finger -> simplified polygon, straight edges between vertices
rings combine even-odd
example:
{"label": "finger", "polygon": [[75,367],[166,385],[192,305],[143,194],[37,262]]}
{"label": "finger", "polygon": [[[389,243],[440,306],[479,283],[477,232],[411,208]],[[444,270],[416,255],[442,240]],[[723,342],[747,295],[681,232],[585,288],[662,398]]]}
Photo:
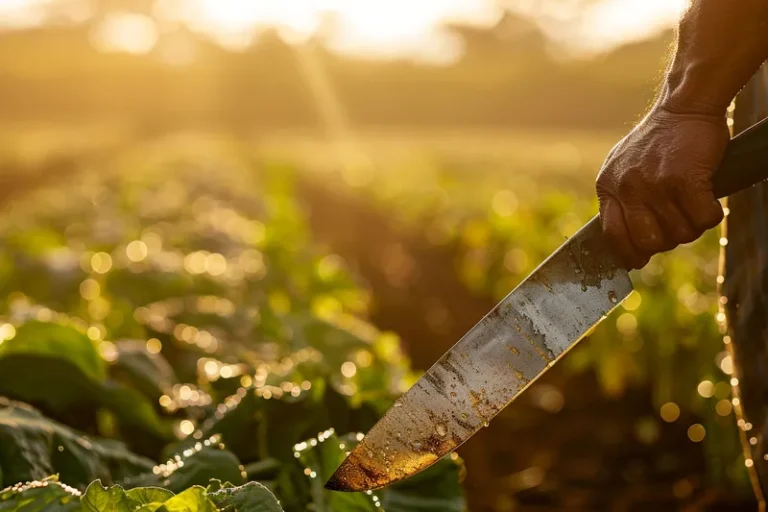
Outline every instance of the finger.
{"label": "finger", "polygon": [[676,201],[668,197],[664,199],[652,202],[651,204],[661,228],[664,233],[667,244],[661,251],[668,251],[673,249],[679,245],[690,243],[700,236],[700,232],[693,227],[686,215]]}
{"label": "finger", "polygon": [[649,257],[657,253],[664,251],[670,244],[665,235],[652,209],[639,202],[637,203],[626,203],[622,204],[625,222],[632,242],[639,252]]}
{"label": "finger", "polygon": [[697,232],[697,237],[701,235],[703,232],[716,226],[723,220],[724,215],[722,206],[716,198],[711,190],[702,189],[690,191],[682,191],[678,195],[678,200],[683,212],[691,224]]}
{"label": "finger", "polygon": [[609,243],[619,257],[628,269],[641,268],[647,264],[648,259],[632,242],[624,219],[624,215],[621,204],[611,196],[600,199],[600,215],[603,232]]}

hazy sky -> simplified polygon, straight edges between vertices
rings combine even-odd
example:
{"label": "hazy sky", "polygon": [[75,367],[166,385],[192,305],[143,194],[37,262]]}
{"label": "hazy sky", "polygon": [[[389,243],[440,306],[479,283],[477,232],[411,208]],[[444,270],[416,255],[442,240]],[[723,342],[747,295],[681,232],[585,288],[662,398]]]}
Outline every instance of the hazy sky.
{"label": "hazy sky", "polygon": [[[157,0],[157,14],[164,18],[175,18],[234,46],[247,44],[255,26],[275,26],[288,38],[300,39],[311,34],[317,27],[324,12],[336,13],[341,29],[333,44],[339,50],[352,53],[396,56],[411,55],[426,57],[448,55],[452,44],[438,28],[440,23],[449,20],[461,20],[481,24],[492,24],[500,15],[499,4],[510,5],[535,17],[551,37],[567,43],[570,48],[585,51],[602,50],[624,41],[645,37],[671,25],[686,5],[687,0],[595,0],[586,7],[578,0],[395,0]],[[51,0],[0,0],[0,25],[33,25],[42,15],[41,6]],[[72,17],[87,16],[81,7],[72,9]],[[75,0],[73,4],[83,5],[83,0]]]}

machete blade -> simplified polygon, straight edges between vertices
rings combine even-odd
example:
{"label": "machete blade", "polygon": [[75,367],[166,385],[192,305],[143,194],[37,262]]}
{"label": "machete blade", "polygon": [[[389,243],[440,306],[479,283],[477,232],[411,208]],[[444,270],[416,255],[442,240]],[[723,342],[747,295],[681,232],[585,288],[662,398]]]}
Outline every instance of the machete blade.
{"label": "machete blade", "polygon": [[383,487],[422,471],[459,446],[480,429],[550,367],[595,325],[631,293],[632,285],[628,273],[611,251],[603,237],[599,220],[596,216],[554,253],[477,324],[452,348],[409,390],[403,395],[350,454],[327,483],[326,488],[341,491],[365,491]]}

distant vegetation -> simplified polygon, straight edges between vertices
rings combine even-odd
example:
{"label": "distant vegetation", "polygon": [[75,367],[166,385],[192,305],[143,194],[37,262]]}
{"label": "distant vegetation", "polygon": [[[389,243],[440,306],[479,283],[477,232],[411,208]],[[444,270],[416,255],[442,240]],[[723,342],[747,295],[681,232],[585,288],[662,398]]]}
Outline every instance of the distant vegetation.
{"label": "distant vegetation", "polygon": [[[560,52],[531,21],[510,14],[495,27],[486,29],[457,25],[446,27],[462,39],[465,51],[461,60],[449,66],[435,66],[403,61],[362,60],[343,57],[325,50],[322,37],[301,48],[287,45],[273,32],[264,32],[249,49],[239,53],[227,51],[183,28],[162,35],[156,47],[147,55],[103,53],[92,46],[90,35],[98,19],[82,25],[50,25],[42,29],[0,33],[0,107],[4,121],[115,122],[137,123],[145,129],[215,125],[228,128],[266,130],[278,128],[324,128],[314,88],[319,81],[330,86],[332,105],[354,126],[457,126],[614,128],[635,121],[651,99],[672,36],[668,33],[652,40],[621,47],[611,53],[588,60],[561,60]],[[168,64],[168,56],[180,48],[195,59],[184,65]]]}

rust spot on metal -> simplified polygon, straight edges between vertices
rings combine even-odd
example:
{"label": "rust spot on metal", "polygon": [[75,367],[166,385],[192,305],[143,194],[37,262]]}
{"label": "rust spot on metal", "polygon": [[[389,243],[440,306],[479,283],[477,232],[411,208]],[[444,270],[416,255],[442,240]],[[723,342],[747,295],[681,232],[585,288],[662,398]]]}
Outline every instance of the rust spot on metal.
{"label": "rust spot on metal", "polygon": [[471,405],[478,417],[484,420],[488,420],[494,416],[498,412],[499,408],[492,400],[490,400],[484,387],[479,393],[472,391],[469,393],[472,401]]}
{"label": "rust spot on metal", "polygon": [[[475,430],[475,427],[465,420],[469,418],[460,418],[454,413],[452,416],[454,423],[455,423],[460,426],[466,430],[471,432]],[[466,414],[462,414],[462,416],[466,416]]]}

